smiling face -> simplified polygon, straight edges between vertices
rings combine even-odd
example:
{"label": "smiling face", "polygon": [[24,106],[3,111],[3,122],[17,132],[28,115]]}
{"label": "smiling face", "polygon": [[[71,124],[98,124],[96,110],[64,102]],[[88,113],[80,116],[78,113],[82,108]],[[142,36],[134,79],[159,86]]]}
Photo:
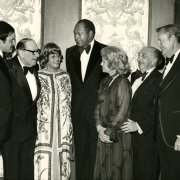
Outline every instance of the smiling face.
{"label": "smiling face", "polygon": [[93,38],[92,37],[92,31],[88,31],[85,27],[83,23],[80,23],[76,25],[74,31],[74,38],[77,45],[77,46],[81,47],[85,47],[86,46],[91,42]]}
{"label": "smiling face", "polygon": [[153,49],[149,47],[146,47],[144,48],[139,52],[138,57],[138,64],[139,68],[142,73],[150,69],[155,66],[157,60],[156,59],[155,54],[154,56],[154,51]]}
{"label": "smiling face", "polygon": [[50,54],[48,58],[47,69],[48,71],[52,72],[56,72],[60,67],[60,65],[62,61],[62,56],[57,53],[52,53],[54,54]]}

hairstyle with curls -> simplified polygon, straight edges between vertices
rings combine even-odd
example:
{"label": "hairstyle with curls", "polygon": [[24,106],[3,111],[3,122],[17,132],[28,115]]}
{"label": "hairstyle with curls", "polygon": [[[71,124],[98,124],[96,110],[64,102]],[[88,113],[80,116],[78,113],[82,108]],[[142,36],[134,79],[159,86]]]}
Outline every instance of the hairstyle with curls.
{"label": "hairstyle with curls", "polygon": [[11,25],[4,21],[0,21],[0,39],[3,41],[5,41],[8,36],[13,33],[15,33],[15,30]]}
{"label": "hairstyle with curls", "polygon": [[88,31],[92,31],[95,36],[95,32],[96,32],[95,30],[95,26],[93,22],[87,19],[82,19],[78,21],[76,25],[81,24],[79,23],[83,23],[86,30],[87,29]]}
{"label": "hairstyle with curls", "polygon": [[42,69],[45,68],[45,67],[47,64],[49,60],[49,55],[52,54],[58,54],[63,60],[63,58],[60,47],[56,44],[52,42],[51,43],[47,43],[43,48],[40,56],[39,57],[39,62]]}
{"label": "hairstyle with curls", "polygon": [[[115,70],[120,74],[125,74],[129,72],[130,70],[130,66],[128,61],[128,57],[123,49],[113,46],[106,46],[105,48],[101,49],[101,55],[106,61],[107,59],[108,65],[108,66],[111,70]],[[122,70],[122,68],[119,64],[121,61],[124,66]]]}
{"label": "hairstyle with curls", "polygon": [[177,38],[177,42],[180,43],[180,30],[176,25],[172,24],[168,24],[168,25],[163,26],[156,29],[156,32],[160,32],[167,33],[169,34],[169,38],[173,35]]}

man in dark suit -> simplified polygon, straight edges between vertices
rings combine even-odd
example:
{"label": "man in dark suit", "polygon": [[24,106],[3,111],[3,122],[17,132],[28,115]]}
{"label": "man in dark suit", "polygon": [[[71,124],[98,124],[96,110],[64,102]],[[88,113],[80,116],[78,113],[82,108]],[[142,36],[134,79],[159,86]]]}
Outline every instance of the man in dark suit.
{"label": "man in dark suit", "polygon": [[157,49],[153,47],[145,47],[139,52],[138,59],[138,64],[140,71],[136,73],[140,76],[135,80],[131,80],[133,81],[132,88],[133,95],[132,100],[132,106],[131,110],[130,119],[122,126],[122,130],[127,133],[132,132],[133,154],[133,172],[135,180],[158,180],[159,173],[158,172],[158,161],[157,150],[155,140],[155,106],[154,101],[155,97],[162,75],[156,68],[158,62],[164,58],[161,52]]}
{"label": "man in dark suit", "polygon": [[157,125],[157,139],[158,149],[160,157],[161,177],[162,180],[179,180],[180,178],[180,145],[180,30],[176,25],[170,24],[159,28],[155,31],[157,32],[160,49],[161,49],[163,54],[166,58],[166,64],[164,72],[162,81],[160,85],[157,97],[157,107],[158,111],[157,118],[158,118]]}
{"label": "man in dark suit", "polygon": [[0,155],[2,150],[2,145],[5,140],[11,135],[12,115],[12,92],[11,81],[8,67],[7,66],[6,61],[3,57],[3,53],[6,52],[12,52],[14,48],[15,44],[15,31],[13,27],[9,24],[3,21],[0,21]]}
{"label": "man in dark suit", "polygon": [[16,49],[17,49],[17,54],[9,63],[13,87],[13,106],[14,104],[13,112],[14,116],[13,119],[12,134],[10,138],[3,146],[4,160],[4,175],[5,179],[15,179],[19,180],[30,179],[34,179],[34,150],[37,133],[36,127],[37,113],[36,101],[37,101],[40,91],[40,83],[38,77],[36,66],[37,59],[39,55],[39,51],[35,42],[31,39],[25,38],[18,42]]}
{"label": "man in dark suit", "polygon": [[95,27],[93,23],[86,19],[78,21],[74,29],[74,36],[76,45],[71,47],[67,49],[66,54],[66,62],[67,70],[70,74],[72,86],[72,118],[75,142],[76,168],[76,175],[78,180],[85,179],[92,179],[96,155],[97,135],[97,131],[95,126],[94,115],[94,111],[96,103],[97,95],[97,91],[99,87],[100,82],[105,75],[102,71],[101,65],[101,59],[100,50],[106,46],[94,40],[95,32]]}

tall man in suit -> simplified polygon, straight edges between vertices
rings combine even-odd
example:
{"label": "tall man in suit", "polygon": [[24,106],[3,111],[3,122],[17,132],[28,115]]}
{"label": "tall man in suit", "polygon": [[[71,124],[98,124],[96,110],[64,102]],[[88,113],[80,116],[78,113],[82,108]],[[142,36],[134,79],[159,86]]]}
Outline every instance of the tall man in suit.
{"label": "tall man in suit", "polygon": [[155,31],[157,32],[160,49],[161,49],[163,54],[166,58],[166,66],[163,74],[163,78],[161,83],[159,89],[157,97],[157,107],[158,111],[157,118],[158,118],[157,125],[157,138],[158,148],[160,156],[161,178],[163,180],[179,180],[180,178],[180,145],[180,30],[176,25],[170,24],[159,28]]}
{"label": "tall man in suit", "polygon": [[12,52],[14,48],[15,44],[15,31],[13,27],[9,24],[3,21],[0,21],[0,155],[2,150],[2,145],[5,140],[11,135],[12,115],[12,92],[11,81],[9,71],[5,60],[3,57],[3,53],[6,52]]}
{"label": "tall man in suit", "polygon": [[78,21],[74,29],[74,36],[76,45],[71,47],[67,49],[66,54],[66,62],[67,70],[70,74],[72,86],[72,118],[75,142],[76,168],[76,175],[78,180],[85,179],[92,179],[96,155],[97,135],[97,131],[95,126],[94,115],[94,111],[96,103],[97,95],[97,91],[99,87],[100,82],[105,75],[102,71],[102,69],[100,65],[102,60],[101,59],[100,51],[105,45],[98,42],[94,40],[95,34],[95,28],[94,23],[86,19],[81,19],[83,20]]}
{"label": "tall man in suit", "polygon": [[36,44],[34,40],[26,38],[19,41],[16,48],[17,50],[17,55],[9,62],[9,66],[13,85],[13,100],[14,104],[13,115],[14,113],[13,121],[12,134],[9,140],[5,143],[3,147],[4,151],[4,173],[5,179],[15,179],[19,180],[30,179],[30,180],[34,179],[34,152],[35,142],[37,134],[36,126],[37,116],[37,111],[36,102],[38,98],[40,91],[40,83],[38,77],[36,66],[37,59],[39,55],[39,51]]}
{"label": "tall man in suit", "polygon": [[161,80],[162,75],[156,68],[158,62],[163,60],[164,58],[161,52],[157,49],[153,47],[145,47],[139,52],[138,59],[138,64],[141,76],[135,80],[133,80],[132,89],[133,94],[132,101],[132,107],[131,111],[130,118],[122,127],[122,130],[127,133],[132,132],[133,154],[133,168],[134,180],[158,180],[159,173],[158,172],[158,162],[157,149],[155,141],[155,106],[154,101],[158,86]]}

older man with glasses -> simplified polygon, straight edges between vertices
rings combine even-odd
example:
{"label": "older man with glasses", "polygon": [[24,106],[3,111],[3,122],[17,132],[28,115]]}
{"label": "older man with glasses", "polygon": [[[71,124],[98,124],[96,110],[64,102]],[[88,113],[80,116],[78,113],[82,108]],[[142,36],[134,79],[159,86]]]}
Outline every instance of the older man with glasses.
{"label": "older man with glasses", "polygon": [[36,130],[37,112],[37,108],[36,103],[39,96],[40,90],[40,83],[38,79],[37,68],[37,59],[39,56],[39,50],[37,47],[37,45],[33,39],[25,38],[18,42],[16,49],[18,54],[11,60],[9,60],[9,66],[11,74],[12,81],[13,87],[13,98],[14,112],[12,130],[12,135],[10,139],[5,143],[4,148],[4,171],[6,179],[19,179],[17,180],[26,179],[34,179],[34,167],[33,163],[34,159],[34,152],[35,142],[37,134]]}

